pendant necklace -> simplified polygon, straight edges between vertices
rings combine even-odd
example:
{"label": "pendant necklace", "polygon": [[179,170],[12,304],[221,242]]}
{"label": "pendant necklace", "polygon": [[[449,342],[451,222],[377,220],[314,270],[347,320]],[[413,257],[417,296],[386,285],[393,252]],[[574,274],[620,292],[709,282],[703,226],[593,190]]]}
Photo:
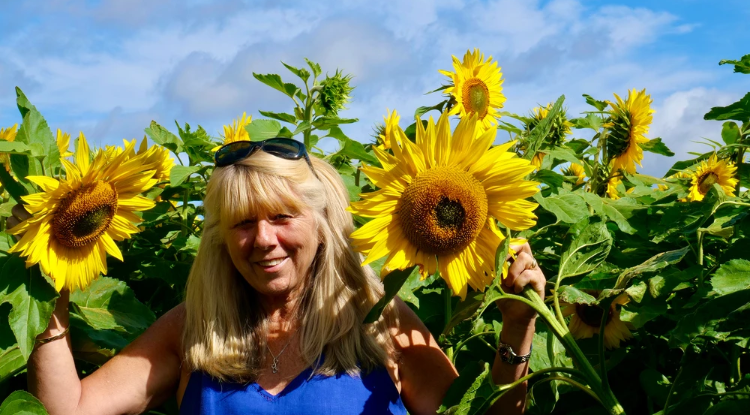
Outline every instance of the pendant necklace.
{"label": "pendant necklace", "polygon": [[271,364],[272,373],[274,374],[278,373],[278,365],[280,356],[282,355],[285,350],[289,345],[294,337],[294,335],[293,334],[279,353],[278,355],[274,356],[274,355],[266,342],[266,346],[268,350],[272,357],[272,366]]}

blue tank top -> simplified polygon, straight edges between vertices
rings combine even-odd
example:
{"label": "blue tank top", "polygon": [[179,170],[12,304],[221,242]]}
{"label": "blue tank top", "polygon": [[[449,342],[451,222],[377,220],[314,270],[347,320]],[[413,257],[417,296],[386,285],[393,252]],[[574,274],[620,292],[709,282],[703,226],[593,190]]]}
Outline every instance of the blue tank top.
{"label": "blue tank top", "polygon": [[247,414],[272,414],[276,415],[307,414],[313,415],[384,414],[403,415],[407,413],[397,390],[386,368],[379,368],[365,375],[353,377],[343,373],[331,377],[318,374],[311,377],[312,369],[308,368],[301,373],[278,394],[273,395],[266,391],[256,383],[242,384],[219,382],[202,372],[192,372],[180,408],[180,415]]}

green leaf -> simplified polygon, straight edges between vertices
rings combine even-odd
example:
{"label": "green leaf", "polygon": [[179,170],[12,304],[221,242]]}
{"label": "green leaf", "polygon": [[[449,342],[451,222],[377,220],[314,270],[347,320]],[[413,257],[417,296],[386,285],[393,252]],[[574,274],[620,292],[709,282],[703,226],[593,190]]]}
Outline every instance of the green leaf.
{"label": "green leaf", "polygon": [[0,141],[0,153],[8,153],[23,154],[31,152],[31,148],[25,144],[19,141],[10,142],[6,141]]}
{"label": "green leaf", "polygon": [[305,58],[305,60],[313,72],[313,77],[316,78],[322,73],[321,69],[319,64],[316,63],[309,60],[310,59]]}
{"label": "green leaf", "polygon": [[649,397],[659,406],[663,406],[669,393],[671,383],[667,377],[653,368],[646,368],[639,376],[640,385]]}
{"label": "green leaf", "polygon": [[285,63],[282,61],[281,63],[291,72],[298,76],[303,82],[307,82],[308,78],[309,80],[310,75],[309,71],[303,68],[302,69],[294,67]]}
{"label": "green leaf", "polygon": [[543,208],[556,216],[558,222],[572,223],[576,223],[585,218],[589,215],[586,204],[580,195],[573,193],[568,193],[543,197],[541,193],[536,193],[533,197],[536,202]]}
{"label": "green leaf", "polygon": [[448,323],[443,330],[443,334],[445,335],[449,334],[456,325],[472,317],[479,308],[483,301],[485,296],[484,293],[480,292],[472,291],[467,296],[465,300],[458,302]]}
{"label": "green leaf", "polygon": [[586,101],[586,103],[594,107],[598,110],[600,111],[604,111],[606,109],[608,105],[606,101],[601,101],[594,99],[594,98],[587,94],[582,94]]}
{"label": "green leaf", "polygon": [[294,97],[294,96],[299,89],[296,85],[289,83],[284,83],[279,75],[275,74],[258,74],[253,72],[253,76],[258,80],[263,83],[281,92],[290,97]]}
{"label": "green leaf", "polygon": [[713,107],[704,117],[705,120],[733,120],[745,122],[750,120],[750,91],[745,96],[738,101],[725,107]]}
{"label": "green leaf", "polygon": [[725,322],[730,314],[734,311],[746,305],[750,300],[750,289],[745,289],[728,294],[713,298],[696,308],[694,312],[687,314],[680,320],[672,331],[669,341],[670,347],[685,347],[690,343],[701,338],[703,338],[713,341],[720,341],[727,337],[729,333],[723,332],[719,329],[719,325]]}
{"label": "green leaf", "polygon": [[603,122],[602,117],[596,114],[588,114],[584,117],[571,119],[570,121],[576,129],[583,129],[588,128],[598,132],[602,126]]}
{"label": "green leaf", "polygon": [[575,152],[571,149],[566,148],[562,147],[559,147],[554,149],[545,149],[544,152],[555,159],[567,161],[571,163],[582,164]]}
{"label": "green leaf", "polygon": [[723,141],[727,144],[734,144],[739,140],[741,136],[740,131],[738,126],[735,122],[731,121],[726,121],[722,126],[721,134]]}
{"label": "green leaf", "polygon": [[277,113],[268,111],[264,111],[260,110],[259,112],[260,114],[269,118],[289,123],[296,124],[297,119],[294,115],[286,113]]}
{"label": "green leaf", "polygon": [[29,194],[29,192],[26,187],[25,187],[15,180],[6,170],[3,166],[0,170],[0,182],[5,190],[7,190],[13,199],[17,201],[22,201],[21,197]]}
{"label": "green leaf", "polygon": [[653,153],[671,157],[675,155],[663,142],[661,138],[654,138],[645,143],[639,144],[644,151],[648,151]]}
{"label": "green leaf", "polygon": [[42,403],[36,398],[28,392],[21,390],[16,390],[9,395],[2,403],[0,406],[0,415],[49,415]]}
{"label": "green leaf", "polygon": [[355,117],[354,119],[340,118],[333,116],[321,116],[313,120],[313,127],[319,130],[328,130],[336,126],[343,124],[349,124],[354,123],[358,121]]}
{"label": "green leaf", "polygon": [[597,299],[591,295],[580,290],[570,285],[566,285],[561,287],[558,292],[560,301],[571,304],[584,304],[589,305],[597,303]]}
{"label": "green leaf", "polygon": [[[737,400],[723,400],[714,405],[704,412],[703,415],[746,415],[750,406],[750,402],[746,399],[739,399]],[[744,73],[750,73],[750,66],[745,70],[749,71]],[[739,72],[736,69],[735,72]]]}
{"label": "green leaf", "polygon": [[26,270],[24,261],[17,256],[7,256],[0,272],[3,277],[0,281],[0,303],[11,303],[12,309],[8,317],[10,325],[24,359],[27,360],[33,349],[36,337],[45,330],[54,309],[55,300],[59,295],[46,279],[41,276],[38,265]]}
{"label": "green leaf", "polygon": [[403,270],[394,270],[387,274],[384,279],[383,282],[385,290],[384,296],[376,303],[364,319],[365,324],[373,323],[379,319],[383,310],[397,294],[402,286],[413,272],[418,272],[416,265]]}
{"label": "green leaf", "polygon": [[445,100],[441,102],[432,106],[423,106],[419,107],[415,110],[414,117],[416,119],[421,118],[422,115],[430,111],[434,110],[440,112],[442,112],[444,107],[448,102],[448,100]]}
{"label": "green leaf", "polygon": [[554,119],[561,110],[565,98],[562,94],[552,107],[545,118],[540,121],[529,134],[528,143],[528,148],[524,155],[523,159],[531,160],[541,146],[542,143],[549,133],[552,127]]}
{"label": "green leaf", "polygon": [[187,180],[191,174],[195,173],[201,169],[201,166],[190,166],[174,165],[170,172],[170,184],[173,188],[179,186]]}
{"label": "green leaf", "polygon": [[253,121],[245,127],[245,129],[249,135],[252,141],[260,141],[272,138],[277,137],[282,127],[278,121],[265,119],[252,120]]}
{"label": "green leaf", "polygon": [[485,363],[482,365],[468,365],[465,369],[460,372],[459,376],[450,387],[445,396],[437,413],[449,413],[459,415],[467,415],[484,414],[489,407],[490,401],[492,399],[496,389],[492,382],[489,364]]}
{"label": "green leaf", "polygon": [[133,339],[151,325],[156,319],[152,311],[146,306],[137,300],[133,292],[124,282],[107,277],[101,277],[96,280],[84,291],[75,291],[70,294],[71,308],[75,315],[83,320],[92,328],[96,330],[113,330],[127,334],[129,338]]}
{"label": "green leaf", "polygon": [[147,135],[156,143],[168,149],[176,154],[182,153],[184,151],[183,147],[183,143],[181,139],[156,122],[152,120],[149,127],[144,130]]}
{"label": "green leaf", "polygon": [[32,146],[36,144],[41,147],[41,154],[38,156],[44,156],[42,164],[45,170],[51,173],[53,169],[60,166],[60,153],[55,139],[45,119],[23,93],[20,88],[16,87],[17,101],[17,106],[21,114],[23,121],[16,135],[16,141]]}
{"label": "green leaf", "polygon": [[606,226],[603,222],[596,222],[585,227],[581,233],[572,240],[563,253],[560,260],[559,273],[558,278],[561,279],[587,273],[598,267],[608,256],[612,246],[612,237]]}
{"label": "green leaf", "polygon": [[739,259],[735,259],[721,265],[714,275],[711,279],[712,289],[721,295],[729,294],[738,291],[750,288],[750,261]]}
{"label": "green leaf", "polygon": [[657,271],[671,265],[678,264],[689,251],[689,246],[681,249],[665,252],[655,255],[642,263],[636,266],[625,269],[619,276],[614,289],[622,289],[626,288],[630,280],[645,273]]}
{"label": "green leaf", "polygon": [[0,382],[1,382],[14,375],[24,368],[26,367],[26,360],[16,344],[0,353]]}
{"label": "green leaf", "polygon": [[367,151],[362,144],[357,141],[351,139],[344,134],[339,127],[332,127],[329,131],[328,135],[338,140],[342,148],[336,153],[339,155],[345,156],[351,159],[356,159],[371,165],[379,165],[379,162],[375,156]]}
{"label": "green leaf", "polygon": [[741,57],[740,61],[734,60],[721,60],[718,65],[730,64],[734,64],[734,73],[750,74],[750,53]]}

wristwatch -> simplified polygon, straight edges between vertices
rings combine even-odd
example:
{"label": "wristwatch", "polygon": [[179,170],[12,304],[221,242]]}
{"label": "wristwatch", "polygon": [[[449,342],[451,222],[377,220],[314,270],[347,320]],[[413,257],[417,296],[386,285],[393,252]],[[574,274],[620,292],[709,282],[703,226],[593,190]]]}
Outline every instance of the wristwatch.
{"label": "wristwatch", "polygon": [[515,353],[510,345],[500,341],[499,343],[498,352],[502,361],[506,363],[515,365],[526,362],[530,359],[531,353],[533,349],[533,346],[531,346],[529,353],[525,355],[520,355],[520,356]]}

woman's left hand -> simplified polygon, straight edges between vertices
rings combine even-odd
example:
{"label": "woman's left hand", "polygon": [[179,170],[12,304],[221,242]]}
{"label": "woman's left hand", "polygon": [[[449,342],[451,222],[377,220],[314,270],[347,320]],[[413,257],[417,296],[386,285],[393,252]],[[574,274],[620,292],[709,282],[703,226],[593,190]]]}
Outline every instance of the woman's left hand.
{"label": "woman's left hand", "polygon": [[[502,287],[505,292],[517,294],[521,292],[526,285],[531,285],[540,297],[544,299],[544,292],[546,281],[545,277],[537,262],[534,258],[529,243],[519,246],[511,246],[517,253],[515,261],[511,263],[507,276],[503,281]],[[537,313],[533,308],[519,301],[508,299],[500,299],[495,302],[503,316],[503,320],[505,324],[512,324],[520,326],[527,326],[531,324],[536,317]],[[510,256],[505,260],[511,260]]]}

